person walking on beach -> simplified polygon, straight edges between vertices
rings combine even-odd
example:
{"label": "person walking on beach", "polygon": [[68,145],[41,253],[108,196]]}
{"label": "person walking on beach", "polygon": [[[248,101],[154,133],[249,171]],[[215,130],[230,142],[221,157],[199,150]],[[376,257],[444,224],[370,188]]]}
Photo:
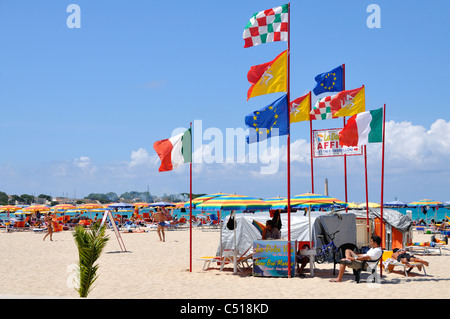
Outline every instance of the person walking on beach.
{"label": "person walking on beach", "polygon": [[52,226],[52,218],[49,213],[46,217],[45,215],[44,222],[46,223],[47,229],[47,234],[44,236],[43,241],[45,241],[45,238],[48,236],[50,236],[50,241],[52,241],[52,235],[53,231]]}
{"label": "person walking on beach", "polygon": [[164,230],[166,217],[164,213],[159,206],[157,209],[157,211],[154,215],[154,217],[157,223],[157,231],[160,241],[166,242],[165,241],[165,234]]}

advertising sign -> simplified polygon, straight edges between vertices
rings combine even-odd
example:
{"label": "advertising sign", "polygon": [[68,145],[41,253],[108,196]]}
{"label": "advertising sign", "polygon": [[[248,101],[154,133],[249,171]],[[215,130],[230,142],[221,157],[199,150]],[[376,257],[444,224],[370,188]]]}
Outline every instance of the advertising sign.
{"label": "advertising sign", "polygon": [[343,128],[335,128],[337,129],[317,130],[313,130],[313,143],[314,151],[313,155],[315,158],[322,157],[330,157],[348,155],[346,156],[362,155],[362,146],[343,146],[339,145],[339,133]]}
{"label": "advertising sign", "polygon": [[[253,250],[254,253],[253,258],[253,276],[288,277],[288,241],[282,240],[260,240],[254,241]],[[291,240],[291,276],[295,276],[295,242]]]}

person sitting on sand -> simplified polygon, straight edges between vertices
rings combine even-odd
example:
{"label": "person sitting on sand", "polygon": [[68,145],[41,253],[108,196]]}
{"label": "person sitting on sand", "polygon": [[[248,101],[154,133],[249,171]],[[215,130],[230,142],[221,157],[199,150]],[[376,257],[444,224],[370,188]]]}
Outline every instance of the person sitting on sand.
{"label": "person sitting on sand", "polygon": [[[409,254],[404,249],[394,248],[393,251],[392,258],[397,261],[406,264],[406,266],[410,266],[409,262],[417,262],[422,264],[423,265],[427,266],[430,264],[426,261]],[[407,271],[409,273],[412,269],[414,267],[410,267]],[[422,266],[418,266],[419,272],[422,268]]]}
{"label": "person sitting on sand", "polygon": [[274,225],[274,224],[273,220],[267,220],[266,223],[266,228],[263,230],[262,234],[262,238],[263,240],[270,239],[280,239],[281,237],[280,231]]}
{"label": "person sitting on sand", "polygon": [[[357,268],[361,266],[360,261],[369,260],[376,260],[380,258],[382,254],[382,250],[380,246],[381,244],[381,239],[378,235],[373,235],[370,241],[371,248],[364,254],[357,254],[349,248],[345,252],[345,258],[341,259],[338,277],[329,281],[334,282],[342,282],[342,278],[344,274],[345,270],[347,266],[351,268]],[[367,264],[372,267],[376,265],[371,264]]]}

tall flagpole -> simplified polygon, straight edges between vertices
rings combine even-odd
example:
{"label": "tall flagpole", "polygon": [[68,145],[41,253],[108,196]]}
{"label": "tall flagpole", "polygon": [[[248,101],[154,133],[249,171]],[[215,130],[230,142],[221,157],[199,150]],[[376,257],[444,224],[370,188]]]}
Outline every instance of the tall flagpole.
{"label": "tall flagpole", "polygon": [[[309,114],[310,130],[310,153],[311,167],[311,193],[314,193],[314,177],[313,158],[313,145],[312,126],[312,121],[311,114]],[[312,109],[312,101],[311,90],[309,93],[309,110],[311,113]]]}
{"label": "tall flagpole", "polygon": [[367,152],[366,145],[364,145],[364,153],[365,171],[365,183],[366,201],[366,218],[367,236],[367,242],[369,242],[370,241],[369,234],[370,233],[369,228],[369,215],[368,196],[368,183],[367,164]]}
{"label": "tall flagpole", "polygon": [[288,120],[287,118],[288,124],[287,147],[287,196],[288,208],[287,212],[288,216],[288,242],[287,246],[288,250],[288,277],[291,277],[291,246],[290,248],[291,240],[291,227],[290,212],[291,214],[290,199],[291,195],[290,194],[290,25],[291,21],[290,14],[290,3],[288,3],[288,29],[287,58],[287,90]]}
{"label": "tall flagpole", "polygon": [[193,160],[192,155],[192,122],[190,122],[191,138],[191,153],[190,172],[190,203],[189,207],[190,211],[189,216],[190,216],[189,221],[190,219],[190,268],[189,268],[191,273],[192,271],[192,164]]}
{"label": "tall flagpole", "polygon": [[[382,142],[382,162],[381,183],[381,200],[380,204],[381,204],[380,210],[381,228],[381,233],[382,247],[383,249],[384,238],[383,234],[384,226],[383,214],[384,190],[384,173],[385,143],[385,119],[386,109],[386,105],[385,103],[383,107],[383,111]],[[380,276],[382,276],[382,266],[380,262]]]}
{"label": "tall flagpole", "polygon": [[[345,188],[345,202],[348,203],[347,190],[347,156],[348,155],[344,154],[344,170]],[[345,64],[343,64],[343,91],[345,91]],[[345,116],[344,115],[343,120],[343,124],[345,128],[346,122]],[[348,212],[348,204],[346,207],[346,212]]]}

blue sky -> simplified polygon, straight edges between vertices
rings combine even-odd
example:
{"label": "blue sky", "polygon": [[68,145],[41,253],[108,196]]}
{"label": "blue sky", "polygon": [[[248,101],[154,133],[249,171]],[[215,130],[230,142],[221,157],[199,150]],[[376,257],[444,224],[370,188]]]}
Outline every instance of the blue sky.
{"label": "blue sky", "polygon": [[[284,4],[271,1],[112,1],[44,1],[0,0],[0,99],[3,146],[0,158],[0,190],[10,194],[46,194],[82,197],[92,193],[147,191],[157,195],[189,192],[189,164],[171,172],[158,173],[159,161],[152,146],[155,141],[170,137],[174,129],[188,127],[190,122],[201,121],[203,132],[195,137],[203,144],[194,144],[196,151],[217,145],[202,134],[208,130],[225,134],[227,128],[245,128],[244,117],[281,96],[277,93],[245,100],[249,86],[246,76],[250,66],[270,61],[287,47],[285,42],[271,43],[243,49],[242,31],[253,13]],[[447,161],[450,155],[450,122],[446,99],[450,70],[448,61],[450,46],[446,33],[450,26],[448,1],[292,1],[291,6],[291,99],[313,90],[315,75],[346,63],[346,89],[366,86],[366,110],[386,106],[386,135],[384,199],[410,201],[426,198],[449,201],[450,176]],[[193,193],[229,192],[261,197],[287,196],[286,138],[280,137],[279,168],[275,174],[259,174],[263,163],[236,163],[194,163]],[[308,123],[294,123],[291,128],[291,195],[311,191]],[[315,192],[324,193],[324,179],[328,179],[330,195],[344,200],[344,167],[342,157],[314,160]],[[362,155],[348,159],[348,201],[365,201],[364,163]],[[369,201],[380,202],[381,144],[368,145]],[[66,9],[73,2],[81,7],[81,28],[68,29]],[[371,3],[379,5],[381,12],[381,28],[368,28],[366,21],[370,14],[366,10]],[[313,129],[342,127],[342,120],[313,121]]]}

